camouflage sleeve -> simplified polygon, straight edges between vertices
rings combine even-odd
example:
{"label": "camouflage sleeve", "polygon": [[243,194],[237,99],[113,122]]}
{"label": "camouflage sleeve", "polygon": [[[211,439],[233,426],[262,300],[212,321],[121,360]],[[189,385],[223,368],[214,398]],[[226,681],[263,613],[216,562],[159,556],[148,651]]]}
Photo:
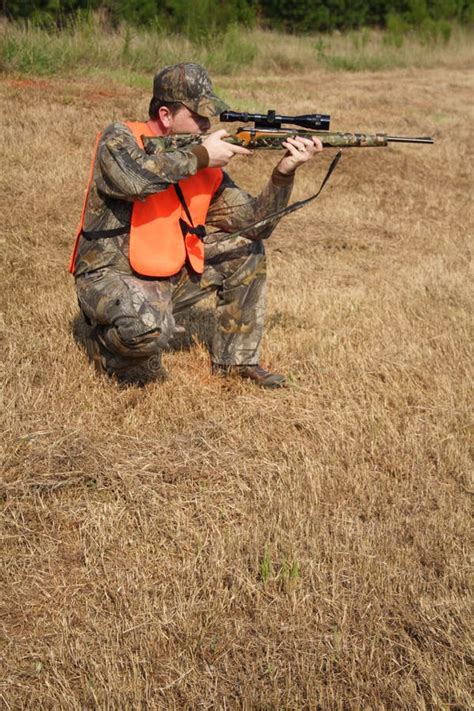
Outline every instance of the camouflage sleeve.
{"label": "camouflage sleeve", "polygon": [[171,184],[196,173],[199,166],[196,154],[189,150],[177,150],[172,152],[149,155],[138,146],[129,128],[123,124],[115,123],[108,126],[103,133],[99,142],[95,174],[95,182],[98,189],[102,194],[110,198],[129,201],[144,200],[148,195],[166,190]]}
{"label": "camouflage sleeve", "polygon": [[[231,233],[261,219],[287,205],[292,190],[294,179],[293,175],[289,176],[284,176],[275,169],[268,183],[257,197],[253,197],[235,184],[228,174],[224,172],[224,178],[210,205],[206,221],[206,225],[227,233]],[[267,225],[245,233],[246,237],[254,240],[268,238],[275,228],[279,220],[277,220]]]}

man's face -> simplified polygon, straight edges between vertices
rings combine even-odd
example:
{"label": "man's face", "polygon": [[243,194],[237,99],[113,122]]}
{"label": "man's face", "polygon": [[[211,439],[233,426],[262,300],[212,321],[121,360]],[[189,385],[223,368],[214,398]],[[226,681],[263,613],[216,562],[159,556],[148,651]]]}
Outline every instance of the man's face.
{"label": "man's face", "polygon": [[182,133],[189,133],[193,134],[206,133],[210,128],[210,120],[195,113],[190,110],[186,106],[182,105],[174,115],[170,117],[169,132],[173,134]]}

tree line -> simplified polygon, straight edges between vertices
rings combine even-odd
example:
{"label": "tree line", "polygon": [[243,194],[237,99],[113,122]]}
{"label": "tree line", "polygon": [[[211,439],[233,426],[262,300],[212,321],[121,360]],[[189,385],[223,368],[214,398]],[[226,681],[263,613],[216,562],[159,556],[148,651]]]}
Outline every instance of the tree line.
{"label": "tree line", "polygon": [[416,29],[428,24],[456,21],[463,24],[474,23],[474,0],[2,0],[2,11],[7,18],[15,20],[28,20],[38,25],[62,28],[92,12],[98,13],[104,23],[114,27],[124,22],[139,26],[153,26],[164,31],[183,33],[190,36],[224,31],[232,24],[263,27],[294,33],[307,33],[357,29],[364,26],[385,27],[395,24],[402,29]]}

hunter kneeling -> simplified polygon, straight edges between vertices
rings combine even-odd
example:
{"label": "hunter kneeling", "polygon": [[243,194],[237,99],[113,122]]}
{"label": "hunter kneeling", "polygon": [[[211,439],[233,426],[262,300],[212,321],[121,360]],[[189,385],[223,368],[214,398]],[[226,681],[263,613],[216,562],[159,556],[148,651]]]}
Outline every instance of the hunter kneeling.
{"label": "hunter kneeling", "polygon": [[[290,138],[283,144],[285,151],[261,194],[254,198],[238,187],[222,169],[237,155],[250,156],[248,149],[225,142],[226,130],[212,132],[198,145],[179,150],[148,155],[143,148],[142,136],[161,136],[181,133],[204,134],[210,130],[210,120],[228,108],[214,93],[207,71],[198,64],[180,64],[164,68],[155,76],[147,123],[112,123],[100,134],[91,168],[91,176],[70,268],[74,275],[80,307],[90,328],[87,338],[87,353],[98,371],[124,380],[138,365],[153,373],[160,373],[160,354],[179,329],[174,316],[216,291],[217,325],[211,348],[212,370],[224,376],[234,373],[267,388],[283,386],[285,377],[267,371],[259,365],[259,350],[264,328],[266,266],[263,242],[274,230],[276,222],[228,240],[224,237],[287,205],[296,169],[322,150],[320,139]],[[212,236],[206,236],[205,225],[213,228]]]}

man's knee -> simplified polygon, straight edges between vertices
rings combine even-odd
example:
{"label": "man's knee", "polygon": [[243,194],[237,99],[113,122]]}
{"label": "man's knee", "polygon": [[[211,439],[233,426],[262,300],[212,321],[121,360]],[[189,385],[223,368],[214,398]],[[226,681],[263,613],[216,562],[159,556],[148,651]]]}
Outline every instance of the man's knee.
{"label": "man's knee", "polygon": [[229,262],[226,266],[226,270],[225,279],[223,283],[226,288],[236,287],[242,285],[248,285],[253,282],[265,282],[266,276],[266,260],[265,249],[262,241],[251,241],[247,253],[244,258],[235,262]]}
{"label": "man's knee", "polygon": [[106,346],[114,352],[125,357],[141,358],[150,356],[158,353],[167,347],[174,331],[170,323],[166,320],[161,324],[161,328],[156,327],[151,329],[138,319],[128,316],[122,316],[117,318],[112,326],[103,330],[103,338]]}

